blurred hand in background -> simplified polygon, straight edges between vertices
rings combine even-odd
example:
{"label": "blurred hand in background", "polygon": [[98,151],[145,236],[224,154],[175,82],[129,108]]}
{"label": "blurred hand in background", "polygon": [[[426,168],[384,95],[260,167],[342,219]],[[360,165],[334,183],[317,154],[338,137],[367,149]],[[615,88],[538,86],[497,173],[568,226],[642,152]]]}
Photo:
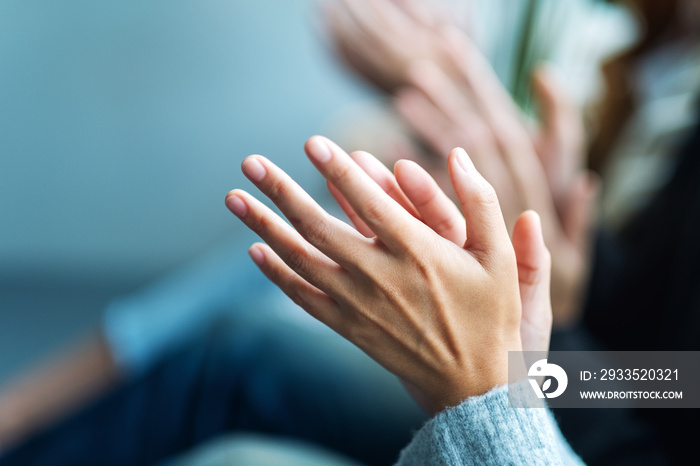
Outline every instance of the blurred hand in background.
{"label": "blurred hand in background", "polygon": [[425,154],[441,154],[449,147],[462,146],[468,150],[477,166],[496,189],[507,225],[511,230],[519,213],[526,209],[532,209],[541,214],[546,243],[553,255],[552,297],[555,325],[567,325],[577,317],[578,303],[587,273],[593,207],[597,184],[592,174],[584,169],[583,126],[574,105],[569,102],[552,72],[542,67],[534,76],[535,92],[542,114],[542,123],[533,130],[528,130],[527,122],[486,62],[465,34],[453,29],[446,40],[452,65],[462,72],[457,80],[452,78],[432,62],[423,61],[413,64],[410,75],[411,85],[401,90],[396,100],[398,111],[413,132],[427,147]]}
{"label": "blurred hand in background", "polygon": [[588,273],[588,259],[593,208],[597,185],[596,178],[584,168],[585,142],[583,125],[577,107],[568,97],[552,71],[546,68],[537,69],[533,77],[533,89],[541,114],[541,124],[532,125],[513,101],[488,62],[463,30],[446,14],[444,4],[434,8],[429,2],[377,0],[369,3],[341,0],[327,5],[328,24],[340,56],[351,68],[380,88],[395,93],[397,111],[421,147],[406,147],[388,154],[384,161],[390,165],[400,158],[412,158],[427,168],[445,191],[451,190],[444,157],[453,147],[465,147],[476,166],[496,190],[507,226],[511,232],[519,213],[527,209],[536,210],[541,216],[546,243],[552,253],[552,301],[555,326],[570,325],[577,318],[580,298]]}
{"label": "blurred hand in background", "polygon": [[441,0],[433,1],[429,3],[421,0],[339,0],[322,4],[327,28],[339,57],[355,72],[377,87],[388,92],[393,92],[408,82],[408,71],[414,60],[427,59],[443,64],[443,49],[440,43],[442,39],[434,32],[440,28],[453,23],[446,3]]}

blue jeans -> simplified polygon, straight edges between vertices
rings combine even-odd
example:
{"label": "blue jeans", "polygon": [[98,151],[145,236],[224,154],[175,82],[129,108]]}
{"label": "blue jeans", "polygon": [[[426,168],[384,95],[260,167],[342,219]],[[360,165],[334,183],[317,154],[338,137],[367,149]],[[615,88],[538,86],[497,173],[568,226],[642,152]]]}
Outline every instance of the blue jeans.
{"label": "blue jeans", "polygon": [[303,439],[338,451],[369,465],[390,464],[397,459],[400,449],[409,442],[411,435],[427,418],[410,399],[396,379],[357,349],[328,330],[297,328],[281,322],[248,318],[218,323],[202,337],[169,354],[151,369],[65,421],[39,434],[0,460],[0,465],[142,465],[154,463],[184,451],[224,432],[251,431]]}

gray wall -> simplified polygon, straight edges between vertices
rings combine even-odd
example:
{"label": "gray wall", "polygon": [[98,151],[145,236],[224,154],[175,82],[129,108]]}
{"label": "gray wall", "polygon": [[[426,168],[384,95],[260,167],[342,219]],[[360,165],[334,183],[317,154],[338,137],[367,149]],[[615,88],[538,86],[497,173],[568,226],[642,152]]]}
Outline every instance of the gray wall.
{"label": "gray wall", "polygon": [[236,186],[251,187],[239,173],[240,160],[250,153],[263,153],[278,162],[313,190],[318,181],[301,150],[305,138],[324,129],[324,123],[335,110],[364,92],[335,66],[319,32],[313,26],[316,14],[313,2],[305,0],[237,0],[221,1],[124,0],[117,2],[86,0],[39,1],[1,0],[0,13],[0,375],[37,354],[97,319],[102,304],[116,293],[127,291],[232,235],[245,234],[223,205],[224,193]]}

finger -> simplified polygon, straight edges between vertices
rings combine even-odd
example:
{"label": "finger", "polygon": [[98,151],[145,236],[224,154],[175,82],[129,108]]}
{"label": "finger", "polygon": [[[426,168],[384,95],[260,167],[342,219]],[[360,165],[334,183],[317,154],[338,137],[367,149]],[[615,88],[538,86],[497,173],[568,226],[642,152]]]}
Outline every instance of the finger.
{"label": "finger", "polygon": [[556,198],[561,198],[563,194],[567,192],[573,182],[577,172],[583,168],[584,156],[584,132],[583,125],[578,108],[570,98],[561,82],[557,78],[555,72],[547,66],[540,66],[533,75],[533,88],[535,97],[539,105],[541,117],[541,124],[534,140],[538,148],[537,152],[545,168],[551,186]]}
{"label": "finger", "polygon": [[377,44],[383,43],[387,37],[393,37],[389,32],[405,25],[407,17],[394,5],[384,0],[375,0],[371,2],[367,2],[362,0],[340,0],[346,11],[352,18],[362,32],[372,39]]}
{"label": "finger", "polygon": [[524,351],[548,351],[552,320],[550,292],[551,258],[543,239],[541,222],[538,215],[533,211],[527,211],[520,215],[515,224],[512,241],[517,263],[519,284],[522,307],[521,334]]}
{"label": "finger", "polygon": [[406,37],[412,37],[418,27],[415,21],[404,11],[388,0],[374,0],[370,2],[363,0],[340,0],[343,4],[347,13],[352,19],[360,32],[366,39],[362,50],[356,49],[358,57],[370,63],[375,70],[382,74],[383,85],[392,91],[404,79],[406,55],[404,44]]}
{"label": "finger", "polygon": [[456,147],[450,154],[448,164],[451,179],[457,196],[462,206],[462,212],[465,218],[467,238],[463,248],[476,253],[484,253],[488,257],[494,252],[500,250],[510,242],[496,194],[492,187],[478,172],[464,150]]}
{"label": "finger", "polygon": [[452,65],[458,71],[463,90],[467,93],[469,99],[493,128],[499,128],[499,133],[504,131],[517,130],[521,125],[519,118],[519,111],[493,69],[489,63],[464,32],[455,27],[443,28],[442,34],[445,41],[446,51]]}
{"label": "finger", "polygon": [[348,225],[325,212],[307,193],[282,170],[264,157],[257,155],[246,157],[241,166],[244,173],[280,210],[304,239],[319,250],[325,255],[342,266],[351,268],[358,248],[362,248],[364,238]]}
{"label": "finger", "polygon": [[524,200],[525,205],[536,210],[544,215],[551,210],[546,197],[535,195],[539,192],[528,188],[533,185],[543,186],[547,179],[533,146],[532,141],[522,121],[520,112],[488,62],[463,31],[456,28],[445,28],[443,35],[446,40],[448,54],[462,79],[462,88],[487,126],[511,176],[515,189]]}
{"label": "finger", "polygon": [[342,314],[339,306],[335,300],[305,280],[288,266],[268,245],[257,243],[250,247],[249,254],[254,262],[269,280],[274,283],[289,297],[298,305],[315,318],[334,329],[338,327]]}
{"label": "finger", "polygon": [[448,52],[455,66],[460,72],[464,90],[469,96],[469,100],[474,102],[477,113],[481,116],[488,127],[510,176],[510,182],[524,205],[537,211],[545,218],[551,218],[555,210],[544,169],[535,151],[530,137],[520,117],[520,112],[501,83],[490,65],[471,41],[463,32],[455,28],[446,28],[443,33],[447,43]]}
{"label": "finger", "polygon": [[414,235],[423,232],[424,225],[416,219],[386,193],[347,154],[334,143],[327,139],[320,136],[314,136],[306,142],[305,149],[310,159],[322,175],[335,186],[358,215],[377,236],[380,240],[390,248],[404,249],[414,239]]}
{"label": "finger", "polygon": [[435,154],[446,154],[455,146],[452,142],[452,123],[439,108],[434,105],[422,92],[414,88],[404,88],[397,95],[395,102],[396,107],[403,120],[422,142]]}
{"label": "finger", "polygon": [[539,290],[542,286],[547,285],[547,292],[545,296],[549,296],[548,290],[549,276],[551,265],[551,261],[548,250],[545,244],[542,231],[541,221],[538,215],[533,211],[529,210],[520,215],[515,224],[512,241],[519,270],[519,280],[521,284],[521,290],[524,286],[527,290]]}
{"label": "finger", "polygon": [[551,140],[557,140],[575,138],[581,138],[579,122],[579,111],[553,70],[548,66],[540,66],[533,75],[533,90],[539,105],[543,130],[545,137]]}
{"label": "finger", "polygon": [[277,254],[288,266],[307,281],[328,293],[345,287],[344,270],[338,265],[312,246],[296,231],[269,208],[247,193],[241,190],[233,190],[226,196],[226,204],[230,211],[242,220],[245,225],[261,237]]}
{"label": "finger", "polygon": [[416,163],[402,159],[396,163],[394,169],[396,179],[401,189],[415,207],[423,222],[441,236],[461,246],[466,242],[466,227],[463,217],[456,206],[440,188],[434,179]]}
{"label": "finger", "polygon": [[368,238],[376,236],[366,223],[358,216],[344,197],[333,184],[327,181],[327,187],[329,191],[338,204],[359,233]]}
{"label": "finger", "polygon": [[[394,3],[400,7],[404,13],[405,13],[420,26],[431,29],[445,23],[447,21],[441,8],[436,8],[436,5],[432,4],[429,6],[427,2],[419,0],[394,0]],[[445,5],[440,5],[438,7],[442,7]]]}
{"label": "finger", "polygon": [[436,25],[436,19],[434,16],[433,11],[423,2],[419,0],[394,0],[394,3],[400,7],[406,14],[419,25],[430,29]]}
{"label": "finger", "polygon": [[362,71],[365,64],[357,50],[358,48],[358,41],[362,40],[361,36],[354,30],[353,25],[348,22],[346,17],[338,8],[335,3],[336,8],[328,8],[326,12],[326,20],[327,28],[332,39],[335,50],[344,62],[345,61],[353,70]]}
{"label": "finger", "polygon": [[361,167],[367,175],[368,175],[393,199],[408,212],[415,217],[419,217],[418,212],[409,199],[400,187],[393,173],[381,162],[377,158],[365,151],[356,151],[350,154],[351,159]]}
{"label": "finger", "polygon": [[344,3],[340,2],[325,3],[323,11],[328,29],[337,53],[349,66],[365,78],[384,89],[389,90],[395,85],[389,76],[385,76],[382,64],[385,60],[374,39],[368,36],[361,24],[357,22],[355,17]]}
{"label": "finger", "polygon": [[420,147],[412,137],[413,135],[407,132],[389,142],[386,148],[386,152],[382,154],[382,162],[388,166],[392,166],[398,161],[404,159],[411,160],[419,163],[432,159],[430,155],[426,153],[426,149]]}
{"label": "finger", "polygon": [[457,87],[441,68],[431,61],[427,60],[418,60],[412,63],[409,72],[409,79],[412,85],[422,92],[426,97],[434,103],[435,107],[444,113],[445,117],[458,124],[464,112],[473,108],[472,104],[464,95],[463,91]]}
{"label": "finger", "polygon": [[[408,140],[395,140],[393,147],[388,148],[383,161],[388,166],[394,166],[399,160],[408,160],[416,163],[423,169],[429,173],[431,177],[437,184],[439,188],[455,202],[454,194],[447,169],[447,156],[451,148],[460,145],[456,144],[451,145],[442,152],[433,151],[429,146],[419,146],[418,142],[412,142]],[[446,136],[444,140],[456,140],[458,139]]]}
{"label": "finger", "polygon": [[[394,176],[386,166],[369,153],[362,151],[356,151],[349,155],[378,185],[408,212],[418,218],[419,214],[399,186]],[[356,214],[348,202],[331,182],[327,182],[328,188],[334,198],[356,228],[361,233],[367,237],[374,237],[375,235],[362,219]]]}
{"label": "finger", "polygon": [[[452,79],[433,63],[426,61],[420,61],[412,65],[410,76],[412,83],[421,97],[414,97],[413,111],[420,114],[416,117],[421,120],[412,125],[417,132],[430,140],[437,140],[442,146],[440,154],[448,154],[452,147],[464,147],[469,151],[470,157],[486,179],[499,189],[505,189],[501,180],[508,178],[507,167],[498,156],[499,152],[494,133],[465,96],[463,91],[456,86]],[[444,127],[441,132],[436,130],[435,124],[425,124],[428,118],[434,119]],[[431,130],[433,134],[426,134]]]}
{"label": "finger", "polygon": [[566,235],[580,252],[587,249],[590,238],[590,230],[593,222],[595,211],[597,195],[600,189],[600,181],[597,175],[592,172],[584,172],[577,177],[571,190],[570,197],[565,208],[563,219],[563,228]]}

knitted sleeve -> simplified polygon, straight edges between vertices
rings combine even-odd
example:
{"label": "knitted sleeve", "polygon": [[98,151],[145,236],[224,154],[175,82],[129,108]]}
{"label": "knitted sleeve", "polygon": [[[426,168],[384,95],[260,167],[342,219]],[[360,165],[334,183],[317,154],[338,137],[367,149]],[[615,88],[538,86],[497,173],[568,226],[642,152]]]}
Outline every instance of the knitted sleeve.
{"label": "knitted sleeve", "polygon": [[417,432],[409,445],[402,451],[397,466],[423,465],[578,465],[583,464],[564,439],[549,409],[545,407],[539,408],[510,408],[508,400],[508,386],[500,386],[481,396],[469,398],[461,404],[440,413],[430,420]]}

